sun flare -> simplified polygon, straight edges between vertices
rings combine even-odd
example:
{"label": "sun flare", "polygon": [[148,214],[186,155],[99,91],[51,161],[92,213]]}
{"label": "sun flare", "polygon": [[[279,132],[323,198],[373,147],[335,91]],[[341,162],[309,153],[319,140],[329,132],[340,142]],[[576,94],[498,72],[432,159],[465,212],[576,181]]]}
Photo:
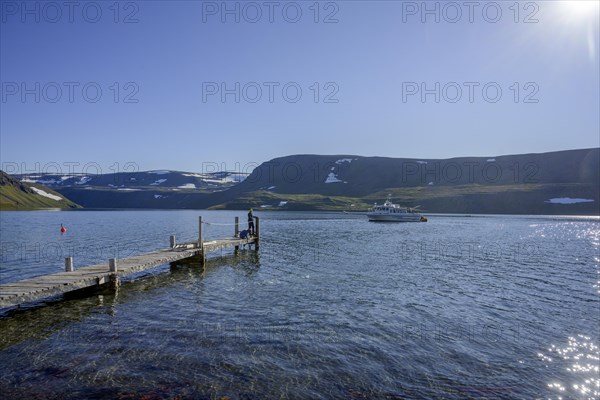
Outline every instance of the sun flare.
{"label": "sun flare", "polygon": [[563,9],[565,13],[572,17],[592,17],[598,15],[599,9],[600,0],[570,0],[562,2]]}
{"label": "sun flare", "polygon": [[598,38],[598,31],[600,23],[600,0],[565,0],[558,3],[554,3],[558,6],[554,9],[559,13],[559,18],[563,26],[561,30],[563,36],[572,40],[581,40],[586,43],[587,51],[590,61],[594,62],[597,54]]}

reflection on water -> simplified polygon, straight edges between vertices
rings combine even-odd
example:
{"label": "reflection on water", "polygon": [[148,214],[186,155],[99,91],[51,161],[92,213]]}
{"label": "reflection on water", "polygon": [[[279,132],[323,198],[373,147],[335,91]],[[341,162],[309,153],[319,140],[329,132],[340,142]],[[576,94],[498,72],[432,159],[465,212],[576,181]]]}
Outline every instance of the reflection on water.
{"label": "reflection on water", "polygon": [[[0,320],[0,389],[6,398],[152,398],[299,398],[314,399],[495,398],[599,398],[599,362],[598,221],[524,217],[435,217],[426,224],[371,224],[361,218],[319,213],[261,213],[262,243],[261,252],[215,253],[204,268],[193,261],[159,267],[123,284],[118,290],[104,289],[68,297],[63,301],[4,315]],[[179,237],[194,236],[195,212],[146,212],[68,213],[70,232],[79,232],[76,238],[97,236],[103,218],[119,226],[119,242],[140,244],[140,248],[160,249],[171,228],[156,237],[138,238],[153,220],[186,230]],[[45,229],[29,229],[22,213],[17,221],[0,214],[3,229],[11,229],[17,237],[43,242]],[[3,276],[9,280],[30,272],[12,258]],[[236,213],[202,212],[206,221],[229,222]],[[51,216],[36,213],[31,219],[52,225]],[[228,235],[228,228],[216,228],[209,237]],[[38,270],[55,268],[54,262],[34,264]]]}
{"label": "reflection on water", "polygon": [[567,372],[561,378],[548,384],[548,387],[554,390],[557,399],[568,398],[581,398],[596,399],[600,397],[600,351],[597,344],[594,343],[589,336],[581,335],[574,337],[568,337],[568,343],[563,347],[558,347],[553,345],[548,349],[547,354],[541,353],[538,355],[549,367],[551,363],[556,363]]}

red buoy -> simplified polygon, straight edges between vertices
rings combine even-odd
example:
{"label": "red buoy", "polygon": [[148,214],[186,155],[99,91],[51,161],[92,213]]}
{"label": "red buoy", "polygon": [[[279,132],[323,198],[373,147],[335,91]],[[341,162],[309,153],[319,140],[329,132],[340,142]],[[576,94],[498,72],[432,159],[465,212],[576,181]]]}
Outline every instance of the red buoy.
{"label": "red buoy", "polygon": [[67,229],[61,224],[60,232],[62,233],[66,233]]}

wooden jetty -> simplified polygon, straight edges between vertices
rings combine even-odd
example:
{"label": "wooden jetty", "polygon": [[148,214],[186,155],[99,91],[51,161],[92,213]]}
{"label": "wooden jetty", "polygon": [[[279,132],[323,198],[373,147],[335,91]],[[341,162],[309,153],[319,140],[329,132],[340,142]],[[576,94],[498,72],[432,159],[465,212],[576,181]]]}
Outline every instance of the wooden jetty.
{"label": "wooden jetty", "polygon": [[14,307],[26,303],[38,301],[76,290],[93,287],[109,283],[118,284],[120,279],[129,275],[161,265],[193,257],[199,258],[200,264],[205,265],[207,253],[224,248],[233,248],[237,252],[240,246],[253,245],[255,250],[259,250],[260,227],[259,218],[255,216],[255,235],[244,239],[239,239],[239,217],[235,218],[234,237],[214,240],[204,240],[202,217],[199,217],[199,235],[197,241],[187,243],[177,244],[174,236],[170,236],[170,247],[145,254],[121,259],[110,259],[107,263],[75,268],[73,257],[65,258],[65,272],[56,273],[0,285],[0,309]]}

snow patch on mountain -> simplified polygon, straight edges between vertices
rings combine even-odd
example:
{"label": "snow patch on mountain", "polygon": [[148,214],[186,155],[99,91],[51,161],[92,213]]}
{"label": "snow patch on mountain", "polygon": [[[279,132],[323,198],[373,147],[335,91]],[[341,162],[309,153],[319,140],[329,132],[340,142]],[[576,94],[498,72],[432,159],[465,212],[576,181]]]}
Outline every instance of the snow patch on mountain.
{"label": "snow patch on mountain", "polygon": [[325,180],[324,183],[328,184],[331,183],[339,183],[343,182],[343,181],[339,179],[335,173],[331,172]]}
{"label": "snow patch on mountain", "polygon": [[46,192],[40,189],[33,187],[30,188],[39,195],[55,200],[60,201],[64,199],[60,197]]}
{"label": "snow patch on mountain", "polygon": [[93,179],[87,176],[84,176],[80,178],[79,181],[75,182],[76,185],[84,185],[88,183],[88,182],[92,180]]}
{"label": "snow patch on mountain", "polygon": [[230,183],[241,182],[247,178],[248,174],[231,172],[217,172],[215,173],[182,173],[181,176],[200,178],[206,182],[219,183]]}
{"label": "snow patch on mountain", "polygon": [[30,179],[33,177],[29,176],[31,177],[21,179],[21,182],[32,183],[37,183],[46,186],[51,186],[57,184],[61,182],[60,180],[50,179],[46,180],[42,179]]}
{"label": "snow patch on mountain", "polygon": [[545,200],[546,203],[559,204],[572,204],[590,202],[594,202],[594,200],[593,199],[573,198],[566,197],[562,197],[560,198],[553,198],[546,201]]}

